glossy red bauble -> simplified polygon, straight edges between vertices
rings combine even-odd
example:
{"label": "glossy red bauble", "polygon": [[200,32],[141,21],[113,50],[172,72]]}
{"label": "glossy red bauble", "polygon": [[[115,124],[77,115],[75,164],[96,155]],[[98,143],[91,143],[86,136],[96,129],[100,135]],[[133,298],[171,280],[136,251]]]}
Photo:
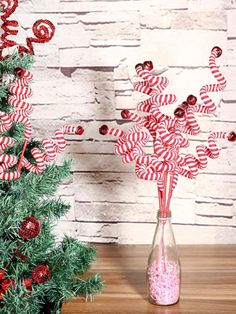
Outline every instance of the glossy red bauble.
{"label": "glossy red bauble", "polygon": [[81,135],[85,132],[84,131],[83,127],[79,126],[78,126],[76,130],[75,134],[80,135]]}
{"label": "glossy red bauble", "polygon": [[99,129],[99,133],[102,135],[106,135],[108,132],[108,126],[106,125],[102,125]]}
{"label": "glossy red bauble", "polygon": [[31,239],[36,237],[40,232],[40,224],[38,220],[33,216],[28,216],[30,217],[26,217],[21,224],[19,231],[19,233],[23,240]]}

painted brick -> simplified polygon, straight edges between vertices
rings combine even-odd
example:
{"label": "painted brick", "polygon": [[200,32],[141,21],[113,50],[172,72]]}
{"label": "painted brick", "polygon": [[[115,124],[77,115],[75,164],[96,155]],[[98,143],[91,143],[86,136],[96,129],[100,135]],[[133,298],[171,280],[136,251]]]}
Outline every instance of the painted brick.
{"label": "painted brick", "polygon": [[137,48],[133,47],[125,47],[127,48],[121,47],[92,47],[88,48],[82,48],[60,49],[60,66],[65,67],[71,67],[75,66],[86,67],[117,67],[121,61],[121,60],[126,58],[130,56],[137,55],[138,53]]}
{"label": "painted brick", "polygon": [[199,12],[185,11],[178,11],[172,13],[171,27],[175,29],[185,29],[187,30],[192,29],[196,29],[219,30],[226,30],[227,28],[227,24],[226,13],[222,13],[222,11],[212,11],[208,12],[208,11],[204,12],[200,11]]}
{"label": "painted brick", "polygon": [[[203,243],[213,244],[217,243],[222,244],[232,244],[236,242],[235,228],[226,226],[225,227],[207,226],[206,225],[202,226],[178,225],[173,226],[177,244],[205,244]],[[155,228],[155,224],[124,224],[120,223],[118,227],[119,237],[119,243],[122,244],[132,243],[133,244],[150,244],[152,240]]]}
{"label": "painted brick", "polygon": [[74,23],[72,24],[63,24],[58,26],[58,31],[57,29],[58,34],[58,38],[59,48],[68,48],[66,49],[73,47],[89,47],[91,39],[91,37],[88,32],[87,33],[82,23]]}
{"label": "painted brick", "polygon": [[169,29],[171,26],[171,14],[170,12],[166,10],[154,9],[148,8],[150,9],[145,9],[140,12],[140,23],[142,28],[147,29]]}
{"label": "painted brick", "polygon": [[[84,221],[105,222],[117,222],[121,221],[126,222],[156,222],[157,206],[156,201],[150,204],[141,203],[143,204],[126,203],[125,206],[121,203],[117,203],[91,202],[86,203],[76,202],[75,213],[76,211],[76,220],[84,222]],[[186,200],[184,204],[182,199],[174,198],[172,204],[172,221],[175,223],[194,223],[194,200],[190,199]]]}
{"label": "painted brick", "polygon": [[88,12],[95,11],[97,12],[102,11],[106,11],[108,10],[112,12],[119,10],[123,10],[124,12],[129,11],[138,10],[142,10],[149,6],[154,8],[169,9],[188,9],[188,0],[170,0],[166,1],[158,0],[139,0],[137,1],[89,1],[83,2],[77,1],[73,2],[69,1],[60,1],[60,11],[65,12]]}
{"label": "painted brick", "polygon": [[236,38],[236,24],[235,26],[236,12],[233,10],[231,10],[227,12],[227,23],[228,21],[227,30],[227,34],[228,38]]}
{"label": "painted brick", "polygon": [[227,4],[227,1],[225,0],[215,0],[217,1],[211,0],[207,1],[207,2],[203,0],[190,0],[188,3],[188,9],[191,11],[222,11]]}
{"label": "painted brick", "polygon": [[[225,32],[219,31],[193,30],[145,30],[147,29],[141,31],[141,50],[144,55],[144,51],[149,59],[153,60],[154,64],[158,64],[157,59],[163,64],[170,66],[189,67],[208,66],[208,61],[209,51],[217,44],[221,46],[223,50],[226,45],[226,39]],[[223,62],[221,58],[218,63]],[[150,36],[153,39],[150,41]]]}
{"label": "painted brick", "polygon": [[91,46],[109,46],[116,45],[114,46],[131,45],[137,45],[134,41],[140,40],[139,19],[137,10],[136,12],[115,11],[117,12],[103,12],[89,13],[81,16],[81,22],[84,26],[84,28],[91,36]]}

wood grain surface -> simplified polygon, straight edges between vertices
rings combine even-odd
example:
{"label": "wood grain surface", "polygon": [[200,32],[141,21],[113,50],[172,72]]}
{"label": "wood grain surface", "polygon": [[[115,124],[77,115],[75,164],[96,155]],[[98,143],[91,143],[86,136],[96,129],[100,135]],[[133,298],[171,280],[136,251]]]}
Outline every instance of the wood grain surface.
{"label": "wood grain surface", "polygon": [[146,297],[145,270],[150,247],[148,246],[122,246],[111,244],[104,244],[102,245],[97,245],[97,259],[93,266],[92,271],[101,273],[105,282],[105,287],[102,294],[95,297],[94,302],[86,302],[81,298],[76,299],[64,304],[62,314],[69,314],[84,313],[91,314],[177,314],[232,314],[236,313],[236,245],[191,245],[179,246],[179,250],[182,268],[182,279],[181,298],[178,304],[171,306],[157,306],[149,304]]}

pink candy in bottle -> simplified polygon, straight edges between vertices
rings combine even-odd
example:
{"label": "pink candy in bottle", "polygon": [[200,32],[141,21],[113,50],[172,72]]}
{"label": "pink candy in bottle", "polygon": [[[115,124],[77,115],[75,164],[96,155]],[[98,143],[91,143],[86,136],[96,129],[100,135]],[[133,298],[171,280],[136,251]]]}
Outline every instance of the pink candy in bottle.
{"label": "pink candy in bottle", "polygon": [[179,302],[180,292],[181,272],[180,263],[173,231],[171,223],[171,211],[165,213],[158,211],[157,224],[153,240],[151,252],[148,259],[147,276],[148,296],[150,303],[158,305],[170,305]]}

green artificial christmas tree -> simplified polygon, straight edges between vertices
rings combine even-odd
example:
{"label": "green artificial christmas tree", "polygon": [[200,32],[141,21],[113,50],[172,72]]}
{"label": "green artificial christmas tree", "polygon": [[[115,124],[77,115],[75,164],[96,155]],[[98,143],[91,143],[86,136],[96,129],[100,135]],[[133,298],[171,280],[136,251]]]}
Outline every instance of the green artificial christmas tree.
{"label": "green artificial christmas tree", "polygon": [[[14,0],[12,6],[10,1],[0,1],[3,34],[1,35],[0,50],[0,158],[0,285],[0,313],[6,314],[61,313],[61,306],[64,301],[83,294],[87,299],[101,290],[102,284],[100,276],[96,274],[86,279],[80,278],[89,268],[95,257],[95,248],[89,247],[70,237],[65,236],[59,244],[52,232],[55,221],[68,212],[70,206],[54,196],[55,192],[62,181],[69,176],[71,163],[67,161],[61,166],[51,163],[55,158],[57,154],[64,150],[66,145],[64,137],[65,133],[81,135],[83,131],[82,127],[65,126],[57,129],[55,133],[56,142],[49,139],[38,141],[31,138],[32,126],[29,118],[32,108],[27,99],[33,94],[30,85],[32,78],[30,70],[33,63],[33,42],[48,42],[54,34],[54,27],[48,20],[38,20],[33,27],[34,37],[27,38],[25,47],[19,45],[7,36],[18,33],[12,29],[18,25],[16,21],[8,21],[9,17],[17,7],[18,1]],[[4,55],[4,51],[10,51],[14,47],[18,50],[10,54]]]}

